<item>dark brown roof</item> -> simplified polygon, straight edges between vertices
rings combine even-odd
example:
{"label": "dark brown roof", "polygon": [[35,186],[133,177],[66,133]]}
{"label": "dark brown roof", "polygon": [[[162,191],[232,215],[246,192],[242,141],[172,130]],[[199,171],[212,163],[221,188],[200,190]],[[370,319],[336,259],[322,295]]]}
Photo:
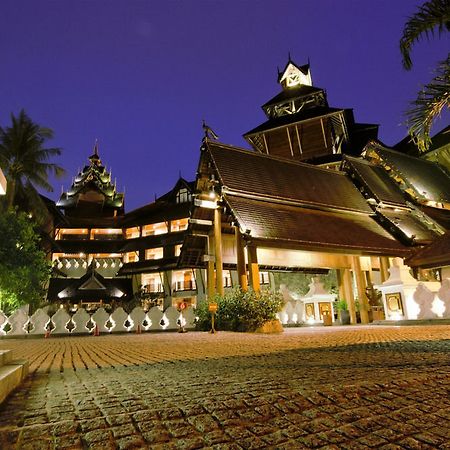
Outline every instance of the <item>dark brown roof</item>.
{"label": "dark brown roof", "polygon": [[426,215],[430,217],[445,229],[450,231],[450,210],[446,209],[437,208],[420,205],[419,207],[421,211],[425,213]]}
{"label": "dark brown roof", "polygon": [[276,242],[279,246],[290,244],[295,247],[309,250],[314,249],[323,249],[329,251],[354,251],[369,254],[403,255],[409,253],[409,249],[397,241],[368,215],[351,213],[339,213],[272,203],[229,195],[225,195],[225,199],[239,223],[241,229],[248,230],[252,238]]}
{"label": "dark brown roof", "polygon": [[436,268],[450,265],[450,233],[449,231],[431,244],[424,248],[416,251],[413,255],[404,261],[411,267],[430,268]]}
{"label": "dark brown roof", "polygon": [[270,119],[253,129],[244,134],[244,137],[250,136],[254,134],[260,133],[264,131],[296,123],[310,119],[318,118],[329,115],[343,112],[345,110],[341,109],[328,107],[315,107],[309,109],[303,110],[295,114],[284,115],[276,118]]}
{"label": "dark brown roof", "polygon": [[293,87],[285,89],[268,101],[261,107],[264,109],[271,105],[276,105],[281,103],[285,103],[288,100],[290,100],[309,96],[316,93],[324,92],[324,90],[316,87],[305,85],[301,85],[297,87]]}
{"label": "dark brown roof", "polygon": [[[395,227],[401,231],[407,240],[412,239],[419,244],[430,243],[437,238],[437,234],[431,230],[415,216],[410,210],[406,209],[382,208],[377,210],[377,213]],[[394,229],[392,233],[395,233]]]}
{"label": "dark brown roof", "polygon": [[106,301],[116,299],[124,300],[125,301],[130,299],[132,295],[132,284],[131,279],[121,278],[117,278],[112,279],[102,277],[96,270],[89,269],[87,273],[82,277],[77,279],[65,278],[51,278],[50,282],[47,297],[49,301],[68,301],[77,302],[81,300],[86,301],[97,301],[101,300]]}
{"label": "dark brown roof", "polygon": [[350,169],[350,173],[356,177],[359,182],[363,184],[366,190],[379,202],[396,205],[406,206],[406,201],[402,192],[398,186],[389,176],[384,169],[363,159],[345,156],[344,159],[348,168]]}
{"label": "dark brown roof", "polygon": [[388,149],[372,141],[367,148],[367,154],[369,158],[372,150],[379,156],[385,166],[389,166],[396,174],[400,176],[405,183],[416,192],[418,197],[424,199],[437,202],[445,202],[450,203],[450,178],[446,172],[436,163],[419,158],[406,155],[397,151]]}
{"label": "dark brown roof", "polygon": [[172,270],[176,268],[178,261],[178,257],[167,257],[169,258],[164,258],[152,260],[147,260],[124,264],[117,274],[122,275],[129,274],[146,273],[151,273],[158,272],[162,270]]}
{"label": "dark brown roof", "polygon": [[271,201],[289,202],[300,205],[372,213],[370,208],[363,197],[344,173],[321,168],[307,164],[261,154],[216,143],[209,142],[208,147],[224,191],[242,195],[249,195],[273,200]]}

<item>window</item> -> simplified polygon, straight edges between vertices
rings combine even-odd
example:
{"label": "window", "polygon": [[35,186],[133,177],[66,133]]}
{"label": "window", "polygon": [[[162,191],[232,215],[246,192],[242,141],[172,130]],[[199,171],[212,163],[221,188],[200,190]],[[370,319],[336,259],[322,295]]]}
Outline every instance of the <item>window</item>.
{"label": "window", "polygon": [[176,196],[176,203],[185,203],[191,201],[191,195],[187,188],[181,188],[178,192]]}
{"label": "window", "polygon": [[269,273],[267,272],[260,272],[260,284],[263,285],[268,285],[269,283]]}
{"label": "window", "polygon": [[174,252],[174,256],[180,256],[181,252],[181,248],[182,246],[181,244],[179,245],[175,245]]}
{"label": "window", "polygon": [[140,232],[139,227],[133,227],[125,229],[125,233],[126,239],[138,238],[140,236]]}
{"label": "window", "polygon": [[188,219],[186,218],[182,218],[184,219],[173,220],[171,223],[171,232],[174,232],[186,230],[188,227]]}
{"label": "window", "polygon": [[145,254],[145,259],[148,260],[159,259],[163,258],[163,248],[161,247],[158,248],[146,249]]}
{"label": "window", "polygon": [[129,252],[124,255],[124,262],[127,263],[137,262],[139,260],[137,252]]}
{"label": "window", "polygon": [[163,292],[163,289],[160,273],[156,274],[143,275],[142,279],[143,289],[144,293],[158,293]]}
{"label": "window", "polygon": [[143,226],[142,231],[142,236],[146,236],[164,234],[168,232],[168,228],[166,223],[165,222],[161,222],[161,223],[150,224]]}
{"label": "window", "polygon": [[57,229],[55,235],[55,239],[58,240],[85,240],[89,239],[89,234],[87,229]]}
{"label": "window", "polygon": [[192,271],[174,271],[173,274],[173,289],[177,291],[196,290],[196,285],[194,277]]}
{"label": "window", "polygon": [[224,270],[223,273],[223,286],[226,287],[232,287],[232,282],[231,275],[229,270]]}
{"label": "window", "polygon": [[122,239],[123,235],[123,234],[121,229],[93,229],[91,232],[91,239],[100,240],[113,240]]}

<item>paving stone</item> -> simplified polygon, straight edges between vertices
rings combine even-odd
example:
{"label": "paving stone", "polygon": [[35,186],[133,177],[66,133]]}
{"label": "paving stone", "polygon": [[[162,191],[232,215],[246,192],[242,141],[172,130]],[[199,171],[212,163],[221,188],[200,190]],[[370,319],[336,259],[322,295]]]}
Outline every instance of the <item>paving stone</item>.
{"label": "paving stone", "polygon": [[[438,325],[407,327],[371,326],[287,329],[282,335],[272,336],[251,334],[219,333],[213,336],[206,333],[159,333],[101,336],[97,339],[73,336],[47,340],[30,338],[25,347],[20,339],[0,340],[0,349],[11,348],[17,357],[30,359],[30,375],[23,385],[3,403],[0,413],[0,448],[107,449],[149,448],[160,449],[222,449],[262,448],[285,449],[308,448],[342,449],[375,448],[393,449],[420,448],[450,448],[450,378],[448,370],[449,327]],[[98,361],[87,368],[79,357],[80,351],[87,360]]]}

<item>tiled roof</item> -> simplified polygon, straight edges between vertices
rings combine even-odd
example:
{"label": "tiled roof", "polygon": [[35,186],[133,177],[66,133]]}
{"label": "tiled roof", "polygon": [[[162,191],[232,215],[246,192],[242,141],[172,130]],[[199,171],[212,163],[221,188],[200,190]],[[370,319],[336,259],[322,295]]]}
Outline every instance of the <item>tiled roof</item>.
{"label": "tiled roof", "polygon": [[449,231],[431,244],[415,252],[411,257],[407,258],[405,262],[411,267],[434,268],[446,266],[450,265],[450,233]]}
{"label": "tiled roof", "polygon": [[420,205],[419,207],[421,211],[425,213],[426,215],[430,217],[445,229],[450,231],[450,210],[446,209],[436,208]]}
{"label": "tiled roof", "polygon": [[373,196],[377,201],[390,204],[406,206],[406,201],[400,189],[394,181],[389,176],[384,169],[367,161],[357,158],[347,156],[343,157],[350,168],[350,170]]}
{"label": "tiled roof", "polygon": [[411,210],[405,209],[382,208],[377,210],[377,213],[382,216],[384,221],[387,221],[402,232],[407,239],[414,239],[414,242],[419,243],[429,243],[437,238],[437,234],[432,231],[409,211]]}
{"label": "tiled roof", "polygon": [[[131,279],[119,278],[105,278],[95,271],[89,270],[83,277],[75,279],[63,278],[51,278],[47,296],[50,301],[59,301],[66,300],[77,301],[81,300],[86,301],[97,301],[102,300],[106,301],[114,299],[128,300],[132,294],[132,286]],[[91,277],[96,281],[89,286]],[[96,285],[103,288],[95,288]]]}
{"label": "tiled roof", "polygon": [[406,155],[397,151],[388,149],[376,143],[373,142],[368,145],[366,154],[370,157],[370,152],[373,151],[379,156],[385,166],[388,166],[398,175],[416,192],[418,197],[431,201],[450,203],[450,178],[444,170],[440,166],[433,162],[418,158]]}
{"label": "tiled roof", "polygon": [[332,212],[272,203],[229,195],[225,195],[225,199],[239,223],[241,228],[250,231],[250,236],[257,239],[272,241],[276,241],[278,245],[291,245],[297,248],[312,249],[323,249],[341,251],[356,251],[365,254],[377,254],[406,255],[410,250],[397,241],[368,215],[361,214]]}
{"label": "tiled roof", "polygon": [[225,191],[271,199],[272,201],[287,202],[309,206],[370,213],[372,211],[363,197],[344,173],[326,169],[294,161],[282,159],[224,145],[210,142],[208,146],[210,154],[218,173],[219,178]]}

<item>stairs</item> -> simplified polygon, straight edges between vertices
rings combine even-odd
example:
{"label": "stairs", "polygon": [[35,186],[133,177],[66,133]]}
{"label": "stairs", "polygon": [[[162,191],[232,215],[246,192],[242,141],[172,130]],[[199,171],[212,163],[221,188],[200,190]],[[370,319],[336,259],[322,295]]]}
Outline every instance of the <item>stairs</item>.
{"label": "stairs", "polygon": [[0,405],[10,393],[21,384],[28,374],[29,364],[27,360],[13,360],[13,354],[12,350],[0,350]]}

